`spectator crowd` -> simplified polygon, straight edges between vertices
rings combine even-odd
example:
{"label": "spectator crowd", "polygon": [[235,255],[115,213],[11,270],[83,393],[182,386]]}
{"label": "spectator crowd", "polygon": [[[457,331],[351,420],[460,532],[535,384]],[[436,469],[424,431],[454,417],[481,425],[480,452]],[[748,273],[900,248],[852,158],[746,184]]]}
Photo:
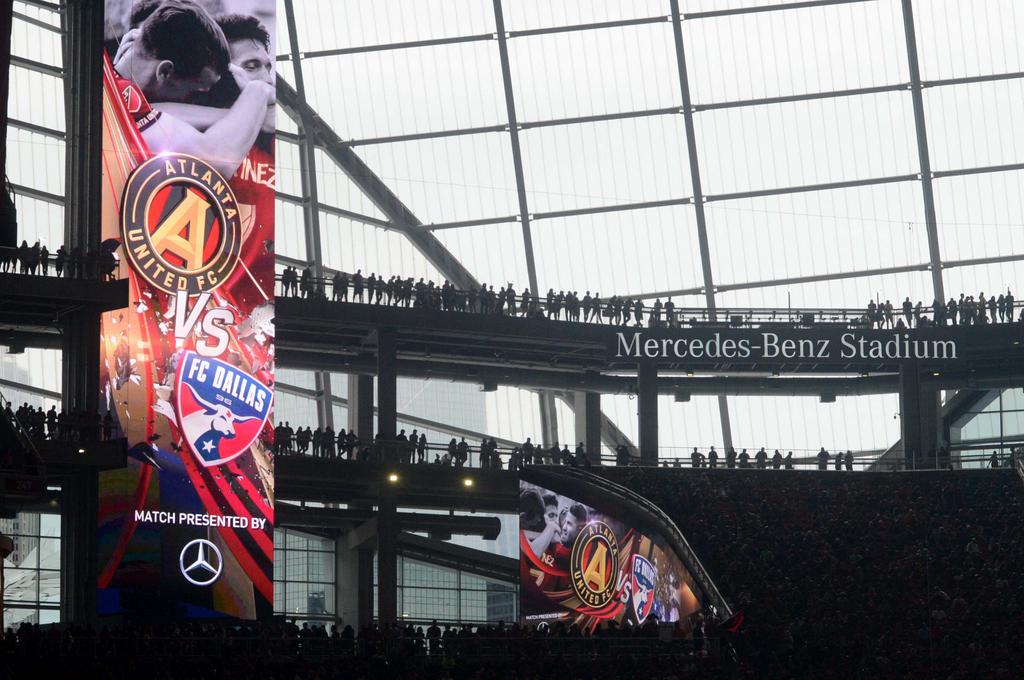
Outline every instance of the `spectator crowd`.
{"label": "spectator crowd", "polygon": [[[446,279],[440,286],[429,280],[371,274],[336,272],[329,278],[317,276],[310,265],[301,269],[288,265],[279,276],[282,296],[327,300],[330,286],[330,300],[401,307],[549,319],[641,327],[674,326],[698,323],[696,310],[677,309],[672,299],[648,304],[640,297],[614,295],[603,299],[599,292],[557,291],[550,289],[542,296],[525,288],[519,293],[511,282],[495,291],[493,285],[481,284],[479,288],[460,289]],[[902,329],[916,327],[1024,322],[1024,309],[1021,313],[1009,288],[1006,293],[987,297],[982,291],[977,298],[963,295],[944,304],[936,299],[928,309],[919,300],[915,305],[908,296],[902,304],[902,316],[889,300],[882,302],[871,301],[864,311],[842,320],[865,327]],[[822,311],[820,321],[840,320],[836,313]],[[744,323],[755,323],[753,311],[739,314]],[[723,317],[731,320],[734,312],[725,311]],[[765,321],[776,321],[775,314]]]}
{"label": "spectator crowd", "polygon": [[184,678],[355,679],[395,678],[457,680],[483,677],[557,679],[572,677],[607,679],[630,677],[638,671],[646,678],[725,678],[727,667],[710,654],[696,653],[694,644],[680,639],[659,639],[653,626],[634,629],[602,628],[593,636],[583,636],[575,626],[556,625],[531,627],[503,624],[443,626],[434,621],[427,625],[362,626],[357,632],[352,625],[305,623],[187,623],[158,625],[144,620],[128,625],[46,627],[25,623],[0,635],[0,680],[24,677],[71,678],[151,677],[159,680]]}
{"label": "spectator crowd", "polygon": [[658,470],[603,468],[600,473],[648,498],[673,518],[733,609],[743,611],[745,623],[738,649],[750,676],[770,680],[777,678],[939,678],[946,680],[1019,677],[1024,664],[1024,518],[1024,497],[1020,479],[1010,471],[917,472],[888,475],[822,475],[797,472],[774,475],[726,474],[710,470]]}
{"label": "spectator crowd", "polygon": [[65,412],[53,406],[46,410],[26,403],[13,410],[10,403],[5,403],[2,414],[9,420],[15,420],[30,438],[37,441],[50,440],[77,441],[108,441],[114,436],[114,420],[109,412],[102,416],[98,414],[79,410]]}
{"label": "spectator crowd", "polygon": [[24,239],[18,248],[0,247],[0,273],[10,273],[49,276],[52,267],[53,274],[58,277],[75,278],[97,278],[109,280],[115,276],[117,265],[117,260],[112,251],[107,249],[87,250],[77,247],[68,250],[63,244],[52,254],[46,246],[37,241],[30,247]]}

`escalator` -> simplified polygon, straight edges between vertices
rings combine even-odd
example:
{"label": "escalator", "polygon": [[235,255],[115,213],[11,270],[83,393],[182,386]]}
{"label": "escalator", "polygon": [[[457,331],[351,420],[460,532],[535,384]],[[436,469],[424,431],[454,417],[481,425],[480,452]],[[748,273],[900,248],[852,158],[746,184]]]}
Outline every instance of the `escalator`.
{"label": "escalator", "polygon": [[36,448],[23,425],[18,421],[11,404],[0,392],[0,506],[12,501],[36,500],[45,493],[45,466]]}

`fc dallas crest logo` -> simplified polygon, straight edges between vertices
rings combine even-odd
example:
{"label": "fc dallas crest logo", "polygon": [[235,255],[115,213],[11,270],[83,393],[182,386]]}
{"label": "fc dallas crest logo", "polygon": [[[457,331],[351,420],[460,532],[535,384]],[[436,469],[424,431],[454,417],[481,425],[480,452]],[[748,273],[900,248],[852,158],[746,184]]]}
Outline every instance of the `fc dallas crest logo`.
{"label": "fc dallas crest logo", "polygon": [[651,612],[654,602],[654,592],[656,576],[656,571],[652,563],[642,555],[633,555],[631,580],[632,604],[638,624],[643,624]]}
{"label": "fc dallas crest logo", "polygon": [[180,430],[191,451],[202,465],[209,467],[223,464],[239,456],[247,450],[259,436],[269,415],[272,395],[269,389],[248,373],[217,359],[202,357],[194,351],[184,351],[179,365],[175,385],[175,404]]}

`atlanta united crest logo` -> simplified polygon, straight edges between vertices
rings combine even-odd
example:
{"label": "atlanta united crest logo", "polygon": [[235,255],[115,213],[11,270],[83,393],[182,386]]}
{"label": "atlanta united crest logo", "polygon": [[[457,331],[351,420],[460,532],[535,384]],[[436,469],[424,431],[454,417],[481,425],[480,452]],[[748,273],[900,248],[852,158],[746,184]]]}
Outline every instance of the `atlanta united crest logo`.
{"label": "atlanta united crest logo", "polygon": [[175,382],[175,405],[180,429],[185,441],[200,463],[207,467],[221,465],[241,455],[254,443],[262,430],[270,413],[272,392],[251,375],[219,359],[205,358],[188,349],[181,357]]}
{"label": "atlanta united crest logo", "polygon": [[139,165],[128,179],[122,195],[121,230],[123,250],[134,271],[156,288],[171,294],[181,290],[192,296],[214,290],[228,279],[238,263],[242,231],[237,204],[227,181],[209,164],[197,158],[183,154],[171,153],[156,156]]}
{"label": "atlanta united crest logo", "polygon": [[619,546],[614,533],[610,527],[602,522],[592,522],[584,527],[574,542],[570,560],[570,574],[574,592],[584,604],[592,608],[600,608],[607,604],[614,596],[619,564]]}
{"label": "atlanta united crest logo", "polygon": [[637,620],[637,624],[643,624],[652,611],[654,602],[654,593],[656,577],[656,571],[652,563],[642,555],[633,555],[631,578],[631,597],[633,609]]}

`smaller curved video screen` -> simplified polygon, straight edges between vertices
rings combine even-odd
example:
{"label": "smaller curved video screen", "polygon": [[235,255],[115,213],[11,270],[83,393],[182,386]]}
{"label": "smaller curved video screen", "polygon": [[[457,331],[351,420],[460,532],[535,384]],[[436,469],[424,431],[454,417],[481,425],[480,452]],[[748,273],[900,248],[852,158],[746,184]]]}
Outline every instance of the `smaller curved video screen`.
{"label": "smaller curved video screen", "polygon": [[562,622],[590,632],[611,622],[619,626],[639,626],[648,623],[678,623],[684,631],[688,630],[688,617],[702,607],[692,575],[663,537],[642,527],[631,526],[617,517],[535,484],[520,480],[520,537],[521,619],[523,623],[533,624]]}

